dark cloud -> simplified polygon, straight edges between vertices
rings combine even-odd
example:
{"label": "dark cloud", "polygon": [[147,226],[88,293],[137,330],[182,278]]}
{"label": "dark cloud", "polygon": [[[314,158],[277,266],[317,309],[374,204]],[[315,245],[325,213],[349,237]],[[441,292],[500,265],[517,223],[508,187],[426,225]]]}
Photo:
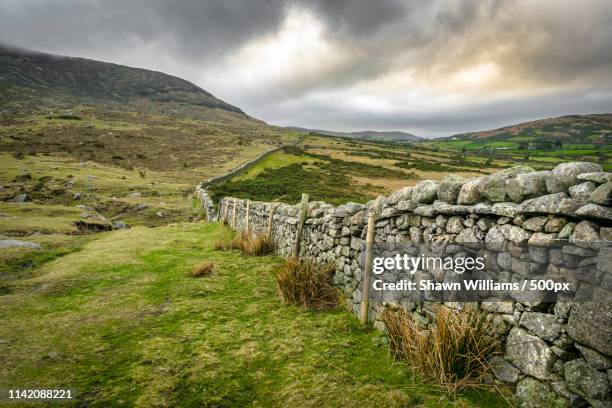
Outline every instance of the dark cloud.
{"label": "dark cloud", "polygon": [[[430,136],[496,126],[540,115],[552,116],[560,114],[611,110],[612,70],[612,6],[608,0],[428,0],[121,0],[5,0],[0,3],[0,42],[56,53],[82,56],[164,71],[192,81],[254,115],[271,122],[338,129],[402,129]],[[385,101],[370,109],[364,101]]]}

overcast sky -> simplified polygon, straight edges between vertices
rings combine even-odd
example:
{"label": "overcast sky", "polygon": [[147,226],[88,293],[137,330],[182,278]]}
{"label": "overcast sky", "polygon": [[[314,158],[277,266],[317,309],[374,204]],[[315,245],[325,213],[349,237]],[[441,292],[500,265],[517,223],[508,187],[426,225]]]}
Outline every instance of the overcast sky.
{"label": "overcast sky", "polygon": [[401,130],[429,137],[492,128],[527,120],[573,113],[612,112],[612,2],[608,0],[467,0],[463,1],[409,0],[303,0],[1,0],[0,5],[0,42],[52,53],[90,58],[161,71],[190,80],[218,97],[271,124],[337,130]]}

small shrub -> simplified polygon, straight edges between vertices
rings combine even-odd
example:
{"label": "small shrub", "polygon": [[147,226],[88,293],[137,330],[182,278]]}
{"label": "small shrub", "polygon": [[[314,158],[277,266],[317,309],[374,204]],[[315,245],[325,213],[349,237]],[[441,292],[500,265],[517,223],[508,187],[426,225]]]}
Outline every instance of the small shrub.
{"label": "small shrub", "polygon": [[228,243],[222,240],[219,240],[214,243],[214,250],[217,251],[225,251],[230,249]]}
{"label": "small shrub", "polygon": [[319,265],[309,260],[290,259],[286,261],[284,265],[275,271],[275,277],[281,296],[285,303],[298,306],[307,309],[321,310],[337,307],[339,298],[338,293],[332,282],[332,278],[335,269],[333,264]]}
{"label": "small shrub", "polygon": [[420,329],[409,314],[403,308],[396,312],[385,310],[382,317],[389,334],[390,347],[395,356],[408,362],[412,369],[427,380],[439,384],[451,392],[455,392],[465,388],[473,388],[483,386],[483,376],[491,370],[486,358],[498,352],[500,344],[492,324],[485,313],[475,310],[453,310],[442,306],[438,311],[436,321],[428,330]]}
{"label": "small shrub", "polygon": [[251,256],[266,256],[274,253],[275,249],[273,241],[265,234],[260,234],[241,232],[229,243],[221,242],[217,242],[215,245],[215,250],[240,250],[244,255]]}
{"label": "small shrub", "polygon": [[214,267],[214,263],[209,261],[205,261],[197,265],[190,271],[189,276],[193,277],[197,277],[206,276],[212,274]]}

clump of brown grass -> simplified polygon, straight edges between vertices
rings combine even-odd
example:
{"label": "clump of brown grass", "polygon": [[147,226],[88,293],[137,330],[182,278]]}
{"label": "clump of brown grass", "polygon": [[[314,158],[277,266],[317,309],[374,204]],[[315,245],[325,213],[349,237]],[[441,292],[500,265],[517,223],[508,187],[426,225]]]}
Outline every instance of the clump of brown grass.
{"label": "clump of brown grass", "polygon": [[221,240],[217,240],[214,244],[214,250],[217,251],[224,251],[229,250],[229,244],[225,241]]}
{"label": "clump of brown grass", "polygon": [[421,375],[424,379],[442,386],[452,393],[467,388],[476,388],[484,386],[483,380],[486,373],[490,373],[490,367],[486,359],[499,351],[500,342],[490,321],[485,313],[477,310],[454,310],[444,307],[439,307],[436,320],[427,331],[419,328],[409,313],[402,309],[398,311],[384,310],[382,318],[389,332],[390,347],[396,357],[407,361],[413,370]]}
{"label": "clump of brown grass", "polygon": [[333,264],[319,265],[309,260],[299,260],[294,258],[288,260],[279,268],[275,272],[275,277],[281,296],[286,303],[298,306],[305,309],[322,310],[337,307],[339,298],[338,293],[332,282],[332,278],[335,269]]}
{"label": "clump of brown grass", "polygon": [[274,242],[265,234],[260,234],[241,232],[232,240],[228,243],[221,241],[215,243],[215,250],[233,250],[231,249],[240,250],[244,255],[251,256],[263,256],[273,254],[275,250]]}
{"label": "clump of brown grass", "polygon": [[199,277],[206,276],[212,274],[213,271],[215,266],[213,262],[209,261],[205,261],[197,265],[189,272],[188,276],[193,277]]}

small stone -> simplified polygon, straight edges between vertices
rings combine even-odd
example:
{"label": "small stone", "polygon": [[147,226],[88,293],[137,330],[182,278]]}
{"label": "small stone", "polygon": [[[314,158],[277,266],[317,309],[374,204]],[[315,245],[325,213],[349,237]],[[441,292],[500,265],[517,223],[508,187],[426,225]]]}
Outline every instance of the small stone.
{"label": "small stone", "polygon": [[452,204],[456,203],[462,186],[465,180],[461,177],[453,174],[447,174],[443,179],[440,184],[438,195],[439,199],[448,203]]}
{"label": "small stone", "polygon": [[493,357],[490,361],[490,365],[496,378],[501,381],[511,384],[516,384],[519,378],[520,370],[518,369],[506,360],[500,357]]}
{"label": "small stone", "polygon": [[608,182],[603,184],[593,191],[590,196],[590,201],[596,204],[604,205],[608,206],[612,205],[612,182]]}
{"label": "small stone", "polygon": [[549,234],[537,232],[530,237],[528,241],[528,245],[536,247],[550,247],[556,244],[557,240],[557,234]]}
{"label": "small stone", "polygon": [[431,204],[438,196],[438,183],[432,180],[423,180],[418,183],[413,189],[412,194],[412,200],[418,203],[427,204]]}
{"label": "small stone", "polygon": [[126,229],[130,227],[123,221],[119,220],[112,223],[113,229],[117,230]]}
{"label": "small stone", "polygon": [[17,203],[21,203],[26,202],[31,200],[27,194],[18,194],[9,200],[10,202]]}
{"label": "small stone", "polygon": [[578,175],[577,178],[580,180],[587,181],[591,181],[596,183],[601,184],[608,182],[612,182],[612,173],[599,172],[595,172],[593,173],[583,173]]}
{"label": "small stone", "polygon": [[502,233],[506,239],[517,244],[520,244],[527,241],[531,235],[525,231],[521,228],[510,224],[506,224],[499,227]]}
{"label": "small stone", "polygon": [[547,223],[548,219],[547,217],[543,216],[536,216],[538,217],[533,217],[526,220],[521,226],[524,229],[530,230],[531,231],[538,232],[542,231],[543,227]]}
{"label": "small stone", "polygon": [[517,204],[509,202],[499,202],[494,204],[492,208],[492,212],[497,215],[512,218],[516,217],[517,213]]}
{"label": "small stone", "polygon": [[480,200],[480,194],[478,190],[478,184],[480,181],[480,179],[476,178],[468,180],[462,185],[457,201],[458,204],[463,205],[470,205],[477,204]]}
{"label": "small stone", "polygon": [[602,401],[610,399],[610,385],[608,381],[607,375],[598,371],[581,359],[577,359],[567,362],[564,366],[565,379],[568,387],[571,391],[581,396],[590,402],[594,400]]}
{"label": "small stone", "polygon": [[599,370],[604,370],[612,368],[612,359],[603,355],[600,353],[592,349],[582,345],[575,343],[575,346],[580,352],[588,363],[596,369]]}
{"label": "small stone", "polygon": [[567,198],[566,194],[561,192],[561,193],[550,194],[527,200],[520,204],[517,209],[519,213],[523,213],[527,214],[534,213],[538,213],[553,214],[557,212],[559,204],[562,200]]}
{"label": "small stone", "polygon": [[588,204],[583,206],[576,210],[576,215],[583,217],[593,218],[606,221],[612,221],[612,209],[608,207],[603,206],[596,204]]}
{"label": "small stone", "polygon": [[596,225],[589,221],[580,221],[575,227],[573,233],[569,238],[570,242],[578,246],[585,248],[597,248],[602,247],[604,243],[599,242],[599,233]]}
{"label": "small stone", "polygon": [[40,249],[42,248],[40,244],[36,243],[17,240],[11,239],[8,239],[4,240],[0,240],[0,248],[21,248]]}
{"label": "small stone", "polygon": [[571,187],[569,189],[570,196],[575,199],[581,201],[587,201],[591,197],[591,193],[597,188],[596,184],[590,181],[586,181],[588,182],[581,183]]}
{"label": "small stone", "polygon": [[547,384],[530,377],[526,377],[517,384],[515,395],[519,406],[523,408],[562,407],[567,405],[563,401]]}
{"label": "small stone", "polygon": [[605,355],[612,356],[612,325],[612,302],[577,302],[572,305],[567,326],[567,333],[578,342],[595,350]]}
{"label": "small stone", "polygon": [[560,232],[559,231],[558,239],[568,239],[573,233],[576,223],[572,222],[569,222],[562,228]]}
{"label": "small stone", "polygon": [[449,219],[446,226],[446,231],[449,233],[454,234],[458,234],[463,228],[462,220],[461,217],[455,216]]}
{"label": "small stone", "polygon": [[510,332],[506,344],[506,357],[517,367],[522,371],[527,374],[540,379],[546,379],[550,374],[555,358],[554,354],[541,338],[528,334],[524,329],[514,327]]}
{"label": "small stone", "polygon": [[552,341],[556,339],[559,335],[561,330],[561,326],[557,321],[555,316],[556,315],[536,312],[524,312],[522,315],[519,323],[537,336],[545,340]]}
{"label": "small stone", "polygon": [[562,217],[552,217],[551,219],[550,217],[544,227],[544,231],[548,233],[551,233],[560,232],[564,227],[567,223],[567,219]]}
{"label": "small stone", "polygon": [[518,203],[530,198],[536,197],[546,193],[546,176],[550,173],[547,171],[542,171],[538,172],[534,172],[521,174],[517,175],[506,182],[506,192],[511,200]]}

